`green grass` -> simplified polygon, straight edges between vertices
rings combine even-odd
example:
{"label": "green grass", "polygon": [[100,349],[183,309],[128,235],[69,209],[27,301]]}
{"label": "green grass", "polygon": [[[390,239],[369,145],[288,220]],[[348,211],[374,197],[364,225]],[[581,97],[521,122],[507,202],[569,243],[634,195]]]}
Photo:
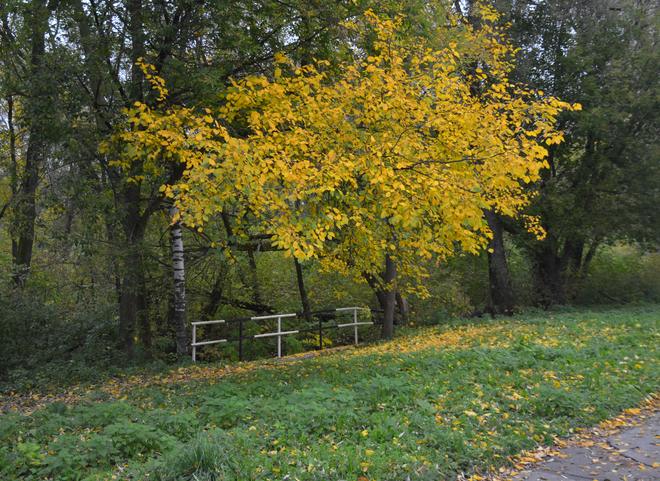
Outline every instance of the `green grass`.
{"label": "green grass", "polygon": [[[308,480],[356,480],[360,475],[372,480],[438,480],[506,464],[508,456],[569,433],[577,427],[591,425],[636,404],[659,387],[658,331],[660,306],[606,311],[574,311],[521,315],[518,319],[407,331],[391,342],[275,366],[242,365],[225,376],[181,383],[142,384],[122,392],[127,400],[85,401],[72,406],[53,404],[28,416],[15,414],[0,416],[0,479],[55,479],[59,480],[102,479],[211,480],[289,479]],[[222,371],[213,367],[195,372],[214,374]],[[107,394],[89,393],[90,400]]]}

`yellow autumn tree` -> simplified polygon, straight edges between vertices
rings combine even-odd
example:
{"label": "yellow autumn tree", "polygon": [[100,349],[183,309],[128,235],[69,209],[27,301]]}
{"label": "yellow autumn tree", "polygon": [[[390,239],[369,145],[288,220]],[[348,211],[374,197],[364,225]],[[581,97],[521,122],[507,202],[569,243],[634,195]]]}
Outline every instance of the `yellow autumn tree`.
{"label": "yellow autumn tree", "polygon": [[562,142],[562,134],[553,127],[561,110],[579,108],[509,82],[513,49],[495,23],[498,14],[490,8],[482,8],[480,29],[454,23],[437,31],[446,40],[444,48],[432,48],[426,39],[402,34],[402,18],[382,18],[368,11],[362,21],[346,26],[359,35],[376,38],[369,53],[357,48],[354,60],[331,70],[325,61],[299,67],[279,55],[272,76],[253,76],[234,82],[220,111],[170,110],[160,113],[139,105],[131,117],[138,128],[122,132],[122,141],[142,152],[163,149],[186,164],[181,182],[164,187],[166,194],[174,198],[184,222],[199,229],[218,213],[230,213],[238,220],[237,235],[268,234],[273,244],[300,260],[316,259],[326,268],[367,280],[378,290],[385,312],[383,337],[392,336],[396,289],[420,292],[429,261],[441,261],[458,252],[476,253],[485,247],[491,235],[482,212],[490,210],[515,217],[530,200],[525,185],[537,180],[546,163],[546,145]]}

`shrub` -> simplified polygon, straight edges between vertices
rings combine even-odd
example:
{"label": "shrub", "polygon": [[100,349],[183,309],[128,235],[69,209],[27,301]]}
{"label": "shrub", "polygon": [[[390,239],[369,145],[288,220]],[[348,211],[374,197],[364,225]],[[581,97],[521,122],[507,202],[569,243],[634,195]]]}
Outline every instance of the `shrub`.
{"label": "shrub", "polygon": [[25,390],[74,381],[88,381],[97,380],[99,367],[106,367],[123,359],[122,355],[114,349],[116,332],[113,306],[100,304],[86,305],[76,309],[44,300],[42,294],[29,291],[6,290],[0,297],[0,332],[9,333],[8,339],[0,344],[0,380],[6,383],[5,389],[18,389]]}
{"label": "shrub", "polygon": [[146,471],[151,473],[151,478],[157,481],[219,481],[229,479],[250,479],[250,464],[243,456],[247,454],[244,440],[236,436],[231,436],[226,432],[220,429],[215,429],[201,434],[188,444],[175,452],[171,452],[147,466]]}
{"label": "shrub", "polygon": [[201,408],[200,413],[208,422],[224,428],[229,428],[235,426],[251,415],[253,403],[243,398],[236,396],[229,397],[218,399],[212,398],[207,400]]}
{"label": "shrub", "polygon": [[593,260],[588,274],[577,287],[576,302],[580,304],[603,304],[641,302],[660,302],[660,253],[654,252],[642,252],[638,247],[631,245],[616,245],[603,247]]}
{"label": "shrub", "polygon": [[177,413],[160,409],[156,409],[148,413],[144,420],[144,424],[153,425],[161,431],[178,439],[184,441],[192,437],[195,433],[199,431],[200,426],[194,413],[185,411]]}
{"label": "shrub", "polygon": [[129,459],[139,456],[146,456],[156,452],[160,452],[171,448],[176,444],[176,440],[172,437],[153,427],[128,421],[121,421],[107,426],[101,433],[112,440],[112,446],[121,457]]}
{"label": "shrub", "polygon": [[80,480],[92,470],[109,468],[117,457],[117,451],[114,447],[111,439],[105,436],[94,433],[86,436],[82,436],[78,434],[67,434],[58,436],[48,447],[49,456],[45,458],[38,473],[40,477],[47,477],[60,480]]}

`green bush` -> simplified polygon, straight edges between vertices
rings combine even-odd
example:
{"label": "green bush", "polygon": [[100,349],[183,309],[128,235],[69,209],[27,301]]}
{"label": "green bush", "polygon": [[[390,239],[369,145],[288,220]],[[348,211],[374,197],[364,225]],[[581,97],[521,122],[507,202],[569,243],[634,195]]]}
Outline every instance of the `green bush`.
{"label": "green bush", "polygon": [[184,411],[180,412],[173,412],[161,409],[158,409],[148,412],[142,421],[146,424],[155,426],[161,431],[182,441],[187,440],[192,437],[199,431],[200,427],[197,417],[193,412]]}
{"label": "green bush", "polygon": [[54,454],[47,456],[38,472],[39,477],[48,477],[54,479],[70,481],[83,479],[90,471],[108,469],[118,457],[118,452],[113,445],[113,441],[109,437],[93,433],[86,436],[82,436],[78,434],[67,434],[58,436],[48,447],[49,452]]}
{"label": "green bush", "polygon": [[170,449],[176,444],[176,440],[171,436],[164,433],[155,427],[128,421],[122,421],[106,426],[102,432],[103,435],[109,437],[112,441],[112,446],[119,456],[127,459],[131,459],[140,456],[147,456],[153,453],[165,450]]}
{"label": "green bush", "polygon": [[250,415],[254,406],[252,401],[237,396],[216,399],[212,398],[207,400],[201,407],[199,412],[202,417],[210,423],[223,428],[231,428],[246,420]]}
{"label": "green bush", "polygon": [[116,349],[116,322],[113,312],[114,306],[102,305],[86,305],[76,309],[43,300],[41,294],[30,291],[8,290],[0,294],[0,331],[8,334],[8,341],[0,343],[0,382],[5,382],[5,389],[28,390],[54,384],[60,384],[78,381],[90,381],[98,379],[99,368],[104,369],[123,360],[123,356]]}
{"label": "green bush", "polygon": [[637,303],[642,302],[660,302],[660,252],[644,252],[634,245],[616,245],[603,247],[592,261],[588,274],[577,286],[575,303],[588,305]]}

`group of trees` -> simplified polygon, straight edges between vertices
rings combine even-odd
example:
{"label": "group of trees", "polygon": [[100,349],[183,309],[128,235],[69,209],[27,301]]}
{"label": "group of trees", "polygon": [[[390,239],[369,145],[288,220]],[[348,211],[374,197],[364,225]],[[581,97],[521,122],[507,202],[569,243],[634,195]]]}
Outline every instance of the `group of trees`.
{"label": "group of trees", "polygon": [[[657,49],[658,7],[651,1],[608,2],[589,1],[575,2],[558,0],[536,2],[499,0],[492,3],[509,20],[511,41],[519,48],[513,79],[569,102],[578,102],[585,107],[581,112],[568,112],[561,117],[558,128],[565,132],[565,142],[549,147],[548,165],[533,188],[538,193],[528,212],[536,216],[547,235],[541,240],[527,236],[518,224],[498,215],[487,214],[494,235],[488,256],[492,309],[496,312],[510,312],[516,303],[507,267],[503,238],[506,231],[526,253],[532,266],[539,304],[546,305],[571,302],[574,285],[586,276],[589,266],[599,247],[617,240],[634,241],[656,250],[660,224],[655,208],[660,190],[660,164],[658,160],[658,112]],[[469,19],[474,2],[456,2]]]}
{"label": "group of trees", "polygon": [[[424,293],[424,278],[435,264],[457,253],[475,254],[487,247],[492,312],[511,312],[516,304],[507,265],[505,236],[529,256],[539,288],[538,303],[569,303],[572,283],[586,272],[599,246],[620,238],[655,245],[659,226],[654,210],[660,186],[657,139],[658,89],[657,9],[652,1],[633,0],[572,2],[567,0],[456,2],[414,0],[302,1],[7,0],[0,5],[0,227],[11,270],[5,281],[18,293],[37,281],[36,257],[44,276],[60,276],[58,289],[69,283],[84,302],[114,296],[121,346],[130,354],[136,341],[150,350],[154,331],[171,330],[179,352],[186,348],[185,314],[211,318],[224,304],[264,314],[272,309],[261,291],[257,268],[261,251],[281,250],[293,257],[304,313],[311,311],[302,269],[315,264],[369,282],[386,314],[383,334],[391,336],[396,303],[403,312],[407,293]],[[193,302],[185,303],[184,257],[187,273],[203,280]],[[230,293],[230,282],[239,282],[243,294]]]}
{"label": "group of trees", "polygon": [[549,235],[543,242],[525,242],[525,248],[533,260],[539,289],[544,303],[570,303],[571,283],[586,274],[598,247],[615,239],[628,239],[657,246],[660,224],[656,211],[660,182],[660,164],[658,160],[658,83],[657,79],[658,49],[658,6],[649,1],[615,2],[558,2],[540,2],[531,10],[518,1],[502,7],[509,13],[514,43],[522,47],[515,77],[568,101],[580,101],[584,106],[584,112],[565,115],[559,127],[566,131],[566,142],[551,149],[549,158],[550,168],[545,171],[532,212],[540,216]]}

